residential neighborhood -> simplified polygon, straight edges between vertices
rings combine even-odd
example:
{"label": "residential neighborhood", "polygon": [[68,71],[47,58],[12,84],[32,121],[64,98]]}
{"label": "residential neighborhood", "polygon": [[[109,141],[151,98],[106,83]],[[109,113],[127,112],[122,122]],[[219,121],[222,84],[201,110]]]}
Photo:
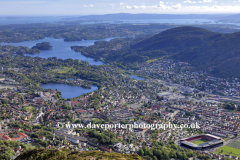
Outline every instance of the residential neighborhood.
{"label": "residential neighborhood", "polygon": [[[104,87],[78,97],[65,99],[61,97],[61,93],[59,90],[47,89],[30,89],[21,85],[22,82],[20,77],[1,74],[1,82],[3,87],[0,92],[1,102],[1,126],[1,139],[5,141],[18,141],[25,145],[37,144],[49,148],[69,148],[73,150],[85,151],[97,149],[110,152],[112,151],[129,154],[137,154],[140,149],[146,146],[150,149],[156,142],[166,144],[173,142],[177,144],[180,139],[197,134],[206,133],[218,136],[229,141],[233,141],[238,138],[240,132],[239,123],[240,112],[233,112],[226,108],[223,95],[229,98],[229,103],[234,102],[234,98],[239,95],[237,91],[238,85],[237,79],[232,79],[230,83],[227,80],[217,79],[207,76],[203,78],[204,72],[199,80],[199,74],[195,72],[191,73],[184,70],[189,64],[180,62],[176,63],[169,61],[162,61],[155,63],[151,66],[143,64],[141,72],[145,72],[149,76],[155,76],[158,72],[161,80],[149,78],[142,80],[133,79],[126,75],[122,74],[115,74],[118,70],[111,66],[101,68],[104,72],[108,72],[115,81],[102,81],[101,83]],[[179,125],[183,124],[187,125],[198,124],[200,128],[169,128],[165,130],[162,128],[155,129],[145,128],[111,128],[106,131],[115,136],[113,143],[106,141],[104,143],[96,138],[97,135],[90,129],[65,127],[74,124],[82,124],[86,126],[90,123],[104,123],[109,125],[118,123],[125,124],[169,124],[169,122]],[[60,80],[55,83],[62,83],[70,85],[79,85],[87,82],[83,80]],[[226,155],[214,154],[213,151],[200,151],[201,154],[221,158]],[[19,68],[13,70],[21,74],[27,72],[27,69]],[[174,74],[175,69],[183,69],[178,74]],[[224,95],[214,94],[213,89]],[[16,150],[16,154],[19,154],[25,150]],[[223,88],[221,91],[214,88],[219,88],[219,84]],[[239,108],[236,102],[234,109],[238,110]],[[139,70],[132,72],[138,75]],[[48,80],[50,75],[47,77],[42,77]],[[204,91],[201,88],[204,84]],[[191,85],[194,81],[195,86]],[[211,85],[213,81],[215,86]]]}

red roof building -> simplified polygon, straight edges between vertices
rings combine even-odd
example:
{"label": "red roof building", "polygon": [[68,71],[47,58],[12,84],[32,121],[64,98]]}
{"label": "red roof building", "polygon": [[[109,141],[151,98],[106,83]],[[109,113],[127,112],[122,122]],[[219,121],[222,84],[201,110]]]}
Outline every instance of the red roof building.
{"label": "red roof building", "polygon": [[4,140],[13,140],[11,138],[6,135],[3,135],[2,138]]}

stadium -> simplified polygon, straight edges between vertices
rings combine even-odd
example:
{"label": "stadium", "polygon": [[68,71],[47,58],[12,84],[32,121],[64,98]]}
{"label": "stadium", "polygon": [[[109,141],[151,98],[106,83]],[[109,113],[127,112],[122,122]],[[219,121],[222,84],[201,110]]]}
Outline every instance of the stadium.
{"label": "stadium", "polygon": [[207,134],[203,134],[205,135],[201,135],[193,136],[188,138],[182,139],[180,141],[181,146],[183,146],[193,150],[206,150],[218,147],[223,145],[223,140],[220,138],[213,135]]}

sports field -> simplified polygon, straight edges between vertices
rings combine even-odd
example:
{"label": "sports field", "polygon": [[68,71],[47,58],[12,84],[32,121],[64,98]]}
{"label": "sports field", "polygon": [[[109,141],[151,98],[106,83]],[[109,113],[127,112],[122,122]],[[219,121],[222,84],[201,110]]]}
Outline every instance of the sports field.
{"label": "sports field", "polygon": [[206,139],[199,139],[201,140],[192,141],[191,143],[192,143],[197,145],[202,144],[210,141]]}
{"label": "sports field", "polygon": [[27,147],[25,148],[29,149],[33,149],[42,147],[40,144],[36,143],[29,143],[24,145]]}
{"label": "sports field", "polygon": [[224,154],[228,155],[235,156],[239,157],[240,155],[240,149],[238,149],[231,147],[228,146],[224,146],[218,149],[218,150],[213,153],[218,154],[219,154],[226,155]]}

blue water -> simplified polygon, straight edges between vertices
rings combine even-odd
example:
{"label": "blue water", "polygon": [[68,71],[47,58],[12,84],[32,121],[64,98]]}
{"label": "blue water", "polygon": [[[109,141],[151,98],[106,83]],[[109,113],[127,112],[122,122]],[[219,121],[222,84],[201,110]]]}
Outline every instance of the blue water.
{"label": "blue water", "polygon": [[60,21],[68,21],[68,19],[68,18],[72,18],[70,19],[69,20],[74,20],[75,17],[71,16],[46,16],[40,17],[42,16],[30,17],[8,17],[0,16],[0,25],[18,24],[23,24],[40,23],[56,23]]}
{"label": "blue water", "polygon": [[145,80],[145,78],[140,77],[132,75],[128,75],[129,77],[134,79],[137,80]]}
{"label": "blue water", "polygon": [[45,89],[51,89],[55,90],[57,89],[62,93],[62,97],[66,99],[68,98],[72,98],[88,93],[98,89],[98,87],[97,86],[93,86],[92,84],[91,89],[85,88],[78,86],[73,86],[65,84],[41,84],[40,86]]}
{"label": "blue water", "polygon": [[[112,24],[131,23],[161,23],[180,24],[226,24],[228,23],[220,22],[213,20],[201,18],[202,19],[119,19],[115,21],[111,20],[90,21],[86,21],[81,23],[82,24],[91,24],[108,23]],[[56,23],[64,21],[71,22],[69,21],[74,21],[78,20],[78,16],[46,16],[40,17],[42,16],[34,17],[6,17],[0,16],[0,25],[17,24],[22,24],[41,23]]]}
{"label": "blue water", "polygon": [[130,20],[119,20],[122,21],[124,23],[144,23],[142,24],[147,23],[159,23],[176,24],[204,24],[202,23],[211,24],[216,24],[216,22],[212,20],[206,19],[136,19],[138,20],[132,19],[128,19]]}
{"label": "blue water", "polygon": [[[50,37],[46,37],[46,38],[38,40],[30,41],[26,41],[18,43],[0,43],[0,45],[5,45],[22,46],[26,46],[30,48],[34,46],[37,43],[46,42],[50,42],[50,45],[54,47],[53,48],[52,50],[44,50],[40,53],[34,54],[35,55],[26,54],[26,56],[35,57],[47,58],[52,57],[56,57],[59,59],[69,59],[67,58],[78,59],[84,61],[88,61],[90,65],[101,65],[104,63],[100,61],[94,61],[94,59],[83,55],[79,52],[76,52],[69,47],[74,46],[90,46],[94,44],[94,42],[98,41],[100,40],[85,40],[79,41],[65,42],[63,38],[59,39],[57,39]],[[103,39],[105,41],[109,41],[117,37],[113,37],[109,38]]]}
{"label": "blue water", "polygon": [[80,23],[82,24],[91,24],[108,23],[113,24],[130,23],[137,23],[141,24],[156,23],[174,24],[216,24],[217,22],[213,20],[205,19],[119,19],[116,21],[109,20],[103,21],[88,21]]}

